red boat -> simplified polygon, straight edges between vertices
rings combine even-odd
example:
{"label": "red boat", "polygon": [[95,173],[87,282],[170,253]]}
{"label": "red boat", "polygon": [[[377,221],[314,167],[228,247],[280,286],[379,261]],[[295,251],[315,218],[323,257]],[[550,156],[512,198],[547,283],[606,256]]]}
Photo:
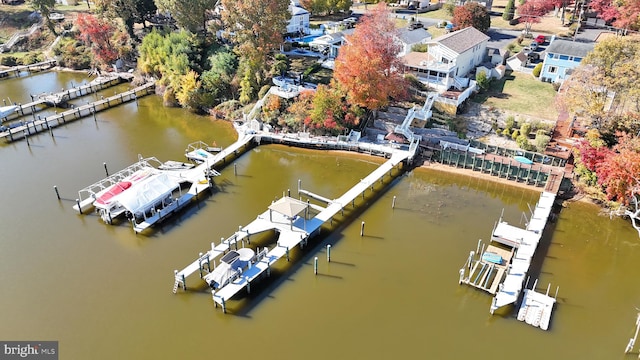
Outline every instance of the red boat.
{"label": "red boat", "polygon": [[115,184],[110,187],[106,192],[96,199],[96,203],[104,205],[108,203],[110,199],[126,190],[131,187],[132,183],[128,181],[123,181]]}

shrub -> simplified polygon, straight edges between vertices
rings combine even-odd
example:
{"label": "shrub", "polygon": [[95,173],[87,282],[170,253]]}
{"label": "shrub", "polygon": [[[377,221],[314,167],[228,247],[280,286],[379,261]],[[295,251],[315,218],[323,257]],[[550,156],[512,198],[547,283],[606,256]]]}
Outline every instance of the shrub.
{"label": "shrub", "polygon": [[531,124],[528,122],[523,122],[520,128],[520,134],[521,134],[528,137],[531,131]]}
{"label": "shrub", "polygon": [[22,65],[28,65],[37,63],[43,61],[43,56],[42,54],[34,53],[27,53],[26,55],[22,57],[21,61]]}
{"label": "shrub", "polygon": [[521,35],[517,37],[516,42],[519,45],[521,45],[524,39],[525,38]]}
{"label": "shrub", "polygon": [[428,45],[426,44],[416,44],[412,46],[411,50],[414,52],[421,52],[423,53],[428,52]]}
{"label": "shrub", "polygon": [[516,140],[520,134],[519,132],[520,131],[516,129],[515,131],[514,129],[512,135],[511,133],[511,138],[514,140]]}
{"label": "shrub", "polygon": [[506,126],[509,130],[510,129],[514,127],[515,127],[515,117],[513,115],[509,115],[506,120]]}
{"label": "shrub", "polygon": [[521,134],[516,138],[516,142],[519,147],[524,150],[531,150],[531,146],[526,136],[522,134]]}
{"label": "shrub", "polygon": [[485,71],[481,71],[477,74],[476,79],[478,86],[480,86],[481,89],[487,89],[489,86],[490,82],[490,78],[488,78],[486,73]]}
{"label": "shrub", "polygon": [[504,136],[508,136],[507,137],[511,135],[511,130],[510,128],[506,128],[502,131],[502,135]]}
{"label": "shrub", "polygon": [[17,63],[17,58],[13,56],[5,56],[0,59],[0,65],[7,66],[16,66],[18,62]]}
{"label": "shrub", "polygon": [[517,46],[518,45],[514,42],[507,44],[507,50],[510,50],[508,51],[513,52]]}
{"label": "shrub", "polygon": [[537,63],[532,72],[533,76],[537,78],[539,77],[542,69],[543,63]]}
{"label": "shrub", "polygon": [[507,21],[513,20],[514,16],[514,6],[515,8],[514,0],[508,0],[507,4],[504,10],[502,18]]}
{"label": "shrub", "polygon": [[551,139],[550,136],[543,134],[538,133],[536,136],[535,141],[535,146],[538,152],[544,152],[547,146]]}
{"label": "shrub", "polygon": [[265,85],[263,86],[262,86],[258,93],[258,98],[261,99],[264,97],[269,90],[271,86],[272,85]]}

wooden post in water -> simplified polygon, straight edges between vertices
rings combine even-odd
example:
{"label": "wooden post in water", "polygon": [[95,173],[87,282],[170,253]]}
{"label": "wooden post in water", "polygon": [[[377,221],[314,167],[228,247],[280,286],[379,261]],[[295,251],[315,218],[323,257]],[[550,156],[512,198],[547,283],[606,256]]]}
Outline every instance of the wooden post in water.
{"label": "wooden post in water", "polygon": [[103,164],[107,178],[109,175],[109,174],[106,162],[103,162]]}
{"label": "wooden post in water", "polygon": [[318,257],[315,257],[314,260],[314,274],[317,275],[318,271]]}
{"label": "wooden post in water", "polygon": [[326,250],[327,248],[327,262],[331,262],[331,245],[329,245],[331,244],[327,245]]}
{"label": "wooden post in water", "polygon": [[60,197],[58,189],[56,185],[54,185],[54,190],[56,194],[58,200],[60,200]]}
{"label": "wooden post in water", "polygon": [[363,220],[361,223],[361,227],[360,236],[362,237],[364,235],[364,231],[365,223]]}
{"label": "wooden post in water", "polygon": [[393,196],[392,205],[392,209],[393,209],[395,208],[396,196]]}
{"label": "wooden post in water", "polygon": [[79,199],[76,199],[76,203],[78,207],[78,210],[80,214],[83,214],[82,209],[80,205],[80,203]]}

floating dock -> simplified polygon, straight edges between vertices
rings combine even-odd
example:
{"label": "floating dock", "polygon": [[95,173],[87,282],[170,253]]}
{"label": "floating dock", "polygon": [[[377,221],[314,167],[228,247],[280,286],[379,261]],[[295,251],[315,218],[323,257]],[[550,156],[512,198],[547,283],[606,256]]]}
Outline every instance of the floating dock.
{"label": "floating dock", "polygon": [[546,330],[549,320],[555,299],[535,292],[535,284],[533,290],[526,289],[525,281],[533,258],[555,201],[556,194],[547,190],[557,191],[557,180],[553,176],[541,196],[525,228],[520,228],[509,224],[500,218],[492,232],[491,240],[486,250],[479,240],[476,251],[471,251],[467,260],[459,272],[459,283],[469,285],[488,292],[494,296],[490,309],[491,315],[498,309],[507,305],[516,303],[524,291],[528,296],[523,299],[524,307],[523,319],[528,323]]}
{"label": "floating dock", "polygon": [[[391,156],[387,161],[337,199],[321,198],[328,203],[326,207],[303,202],[289,197],[284,197],[270,205],[266,211],[261,214],[252,222],[244,227],[240,226],[238,231],[226,238],[222,239],[220,244],[212,243],[209,251],[199,256],[196,260],[180,271],[174,270],[174,294],[180,286],[186,290],[186,277],[198,271],[202,279],[212,271],[211,262],[214,270],[217,257],[241,245],[250,244],[250,236],[259,233],[271,230],[276,231],[279,235],[275,246],[271,249],[266,248],[258,249],[256,257],[249,265],[247,269],[237,269],[228,284],[212,291],[212,297],[216,305],[220,304],[226,313],[226,302],[243,289],[250,291],[251,283],[264,273],[269,274],[271,265],[283,257],[288,259],[290,250],[299,245],[304,246],[309,238],[317,234],[324,223],[331,222],[332,218],[350,204],[355,205],[355,200],[358,196],[362,195],[377,182],[383,180],[385,175],[391,174],[392,170],[402,162],[413,157],[417,148],[417,143],[413,143],[408,150],[401,150],[390,148]],[[318,212],[315,216],[308,218],[312,210]],[[311,194],[310,192],[300,189],[300,193]],[[305,213],[301,218],[300,213]]]}
{"label": "floating dock", "polygon": [[535,283],[532,289],[524,289],[523,294],[523,298],[518,312],[517,319],[530,325],[546,331],[549,327],[552,311],[556,302],[557,294],[556,290],[556,297],[548,296],[549,290],[548,286],[546,294],[539,293],[535,291]]}

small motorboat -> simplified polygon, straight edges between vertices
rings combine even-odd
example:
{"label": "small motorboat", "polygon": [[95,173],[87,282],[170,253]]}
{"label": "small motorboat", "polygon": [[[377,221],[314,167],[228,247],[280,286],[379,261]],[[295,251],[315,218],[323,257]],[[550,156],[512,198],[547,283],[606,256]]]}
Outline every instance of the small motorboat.
{"label": "small motorboat", "polygon": [[204,280],[214,289],[220,289],[234,280],[241,274],[243,270],[251,265],[255,258],[255,252],[249,248],[243,248],[236,250],[232,250],[223,256],[219,265],[211,273],[204,276]]}
{"label": "small motorboat", "polygon": [[0,118],[5,118],[10,115],[14,112],[17,111],[18,107],[17,105],[10,105],[8,106],[0,106]]}
{"label": "small motorboat", "polygon": [[530,165],[533,164],[533,161],[523,156],[515,156],[514,159],[519,162],[521,163]]}
{"label": "small motorboat", "polygon": [[162,165],[158,166],[158,169],[163,170],[187,170],[193,168],[195,165],[191,163],[187,163],[169,160],[162,164]]}
{"label": "small motorboat", "polygon": [[482,256],[482,260],[486,262],[488,262],[496,264],[501,264],[503,259],[502,260],[502,256],[496,253],[490,252],[484,252]]}

